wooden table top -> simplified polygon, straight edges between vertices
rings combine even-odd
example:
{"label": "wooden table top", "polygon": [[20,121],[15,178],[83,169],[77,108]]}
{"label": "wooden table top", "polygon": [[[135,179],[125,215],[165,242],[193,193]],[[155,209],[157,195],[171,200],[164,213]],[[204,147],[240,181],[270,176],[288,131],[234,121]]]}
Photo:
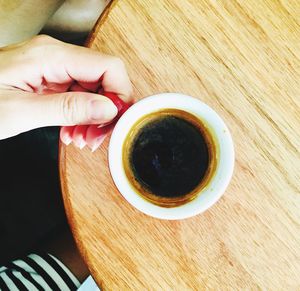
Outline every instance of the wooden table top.
{"label": "wooden table top", "polygon": [[96,50],[119,56],[125,61],[138,99],[161,92],[179,92],[197,97],[208,104],[221,115],[231,130],[235,145],[236,157],[235,171],[231,184],[220,201],[205,213],[183,221],[163,221],[147,216],[136,210],[121,196],[114,185],[108,169],[107,154],[108,139],[95,154],[86,149],[80,151],[72,146],[61,148],[61,174],[66,210],[74,235],[82,253],[95,279],[104,290],[166,290],[233,289],[300,290],[300,284],[300,124],[300,28],[299,24],[300,2],[296,0],[275,1],[271,0],[226,1],[204,0],[121,0],[114,3],[98,23],[90,39],[89,45]]}

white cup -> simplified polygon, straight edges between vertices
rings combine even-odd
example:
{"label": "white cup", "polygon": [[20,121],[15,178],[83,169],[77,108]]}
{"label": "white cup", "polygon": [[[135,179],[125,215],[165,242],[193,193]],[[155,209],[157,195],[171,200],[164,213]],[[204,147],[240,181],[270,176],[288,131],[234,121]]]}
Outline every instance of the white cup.
{"label": "white cup", "polygon": [[[194,216],[204,211],[216,203],[225,191],[230,181],[233,172],[234,164],[234,148],[232,139],[228,128],[218,114],[207,105],[195,98],[181,94],[173,93],[164,93],[144,98],[129,108],[118,121],[114,129],[110,140],[109,149],[109,165],[111,174],[115,184],[119,191],[130,204],[139,210],[148,215],[158,218],[172,220],[183,219]],[[122,157],[123,151],[123,144],[129,132],[134,124],[142,117],[150,113],[158,111],[163,109],[179,109],[190,113],[202,120],[209,129],[213,133],[215,146],[218,150],[217,161],[215,172],[211,179],[195,198],[183,205],[170,208],[161,207],[150,202],[137,193],[127,178],[123,165],[123,161]]]}

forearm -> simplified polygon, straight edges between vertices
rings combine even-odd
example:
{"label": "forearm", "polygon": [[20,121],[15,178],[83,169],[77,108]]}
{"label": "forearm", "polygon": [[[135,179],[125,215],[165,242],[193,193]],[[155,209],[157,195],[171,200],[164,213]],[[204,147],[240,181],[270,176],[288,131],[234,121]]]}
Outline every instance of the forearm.
{"label": "forearm", "polygon": [[0,47],[26,40],[34,35],[38,34],[48,20],[55,12],[61,5],[65,1],[61,0],[8,0],[0,0]]}
{"label": "forearm", "polygon": [[46,24],[43,30],[44,33],[49,34],[57,38],[58,38],[70,41],[74,39],[79,39],[82,37],[87,35],[92,29],[97,20],[103,11],[110,0],[66,0],[63,4],[49,20]]}

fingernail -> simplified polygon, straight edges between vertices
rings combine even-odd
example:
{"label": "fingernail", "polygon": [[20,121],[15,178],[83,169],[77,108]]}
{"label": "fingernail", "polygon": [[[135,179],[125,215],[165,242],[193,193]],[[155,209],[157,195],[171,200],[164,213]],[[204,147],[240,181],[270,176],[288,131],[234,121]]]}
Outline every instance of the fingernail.
{"label": "fingernail", "polygon": [[104,123],[98,125],[97,128],[102,128],[107,126],[113,123],[114,121],[115,120],[111,120],[111,121]]}
{"label": "fingernail", "polygon": [[102,135],[104,136],[99,137],[95,142],[91,148],[91,152],[95,152],[103,142],[105,140],[106,136],[107,135]]}
{"label": "fingernail", "polygon": [[94,100],[90,103],[89,112],[88,112],[90,120],[95,120],[101,122],[106,122],[111,120],[116,116],[118,112],[117,108],[112,102],[96,100]]}
{"label": "fingernail", "polygon": [[83,138],[79,138],[81,139],[74,140],[74,144],[80,149],[83,149],[85,147],[86,143],[86,142]]}
{"label": "fingernail", "polygon": [[65,137],[61,138],[61,140],[64,144],[68,146],[69,145],[71,144],[72,140],[72,138],[68,136],[63,136]]}
{"label": "fingernail", "polygon": [[79,147],[81,149],[83,149],[85,147],[86,143],[84,140],[81,140]]}

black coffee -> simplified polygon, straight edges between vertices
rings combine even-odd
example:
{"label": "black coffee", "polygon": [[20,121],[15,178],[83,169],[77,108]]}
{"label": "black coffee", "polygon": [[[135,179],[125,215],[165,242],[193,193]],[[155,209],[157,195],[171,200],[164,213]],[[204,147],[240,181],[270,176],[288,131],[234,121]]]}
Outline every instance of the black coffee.
{"label": "black coffee", "polygon": [[207,131],[203,124],[194,116],[184,111],[172,109],[166,109],[149,115],[142,118],[133,128],[128,137],[124,147],[123,156],[124,163],[127,176],[140,195],[157,204],[169,207],[180,205],[194,198],[192,196],[206,178],[211,167],[212,155],[212,143]]}

